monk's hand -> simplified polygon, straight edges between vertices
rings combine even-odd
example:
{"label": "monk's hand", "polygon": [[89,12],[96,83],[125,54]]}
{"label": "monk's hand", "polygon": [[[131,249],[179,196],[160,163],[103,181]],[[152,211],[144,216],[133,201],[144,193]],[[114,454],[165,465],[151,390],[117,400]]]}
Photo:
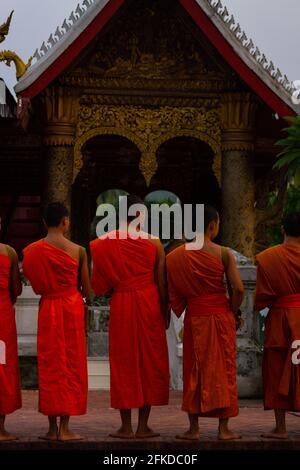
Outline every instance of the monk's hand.
{"label": "monk's hand", "polygon": [[239,310],[234,314],[235,318],[236,326],[236,330],[238,330],[242,328],[244,324],[244,319],[242,318],[242,314],[241,310]]}

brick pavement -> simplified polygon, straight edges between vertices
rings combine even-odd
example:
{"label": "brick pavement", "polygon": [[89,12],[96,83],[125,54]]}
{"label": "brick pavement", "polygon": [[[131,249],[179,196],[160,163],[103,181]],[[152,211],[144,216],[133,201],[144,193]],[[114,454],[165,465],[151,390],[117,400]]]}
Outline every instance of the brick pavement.
{"label": "brick pavement", "polygon": [[[161,437],[145,441],[126,441],[116,440],[108,437],[109,432],[118,428],[119,422],[119,416],[117,411],[109,408],[109,393],[105,391],[94,391],[89,393],[88,415],[71,418],[72,429],[84,436],[85,440],[79,443],[49,443],[39,440],[38,436],[45,433],[47,421],[44,416],[37,412],[37,405],[38,393],[34,391],[24,391],[23,396],[23,408],[7,418],[7,426],[9,431],[19,436],[20,440],[15,443],[0,444],[0,449],[46,449],[64,446],[70,448],[117,450],[132,449],[196,449],[257,449],[295,449],[300,450],[300,418],[291,415],[287,415],[287,423],[291,438],[287,441],[267,440],[260,437],[261,433],[270,430],[273,426],[273,413],[262,409],[262,402],[255,400],[240,400],[240,415],[231,421],[232,428],[241,433],[243,437],[242,441],[222,442],[217,441],[217,419],[201,418],[200,423],[202,438],[198,443],[191,443],[177,440],[173,437],[186,429],[187,421],[185,414],[180,410],[181,394],[177,392],[172,392],[169,406],[154,408],[150,421],[151,427],[161,433]],[[136,412],[134,412],[134,423],[136,423]]]}

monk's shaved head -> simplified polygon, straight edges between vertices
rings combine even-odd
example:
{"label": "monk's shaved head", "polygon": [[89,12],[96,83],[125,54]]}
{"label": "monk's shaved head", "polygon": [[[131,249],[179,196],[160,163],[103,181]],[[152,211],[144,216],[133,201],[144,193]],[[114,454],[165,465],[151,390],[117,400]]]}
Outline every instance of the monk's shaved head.
{"label": "monk's shaved head", "polygon": [[69,217],[69,212],[65,205],[59,202],[54,202],[49,204],[48,204],[45,209],[43,215],[44,221],[47,227],[51,228],[52,227],[58,227],[62,221],[65,217]]}
{"label": "monk's shaved head", "polygon": [[204,231],[206,232],[211,222],[218,222],[219,218],[219,215],[217,210],[211,206],[209,205],[205,205],[204,208]]}
{"label": "monk's shaved head", "polygon": [[283,219],[283,228],[286,235],[292,237],[300,237],[300,212],[292,212],[294,213],[287,214]]}

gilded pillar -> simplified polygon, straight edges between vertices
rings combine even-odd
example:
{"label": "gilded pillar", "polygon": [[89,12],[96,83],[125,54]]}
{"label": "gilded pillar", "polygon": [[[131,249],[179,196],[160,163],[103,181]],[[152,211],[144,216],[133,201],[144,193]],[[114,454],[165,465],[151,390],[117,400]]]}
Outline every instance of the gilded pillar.
{"label": "gilded pillar", "polygon": [[222,243],[238,251],[251,259],[254,254],[255,228],[255,211],[254,207],[255,199],[254,168],[253,160],[254,146],[254,136],[255,112],[256,106],[254,98],[250,93],[229,93],[222,96],[222,189]]}
{"label": "gilded pillar", "polygon": [[44,188],[44,202],[47,203],[58,201],[64,203],[70,211],[71,205],[71,189],[73,174],[73,147],[66,145],[48,145],[46,149],[45,176],[46,180]]}
{"label": "gilded pillar", "polygon": [[78,102],[78,98],[68,89],[61,87],[55,86],[46,89],[42,98],[44,117],[44,145],[46,149],[45,156],[45,171],[44,202],[48,203],[52,201],[61,201],[71,210],[71,192],[73,177],[74,151],[74,141],[76,126]]}

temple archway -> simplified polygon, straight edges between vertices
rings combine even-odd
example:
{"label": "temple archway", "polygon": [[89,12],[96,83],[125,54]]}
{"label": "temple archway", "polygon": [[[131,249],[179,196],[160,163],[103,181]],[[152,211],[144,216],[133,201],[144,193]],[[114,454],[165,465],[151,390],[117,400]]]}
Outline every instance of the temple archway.
{"label": "temple archway", "polygon": [[[101,193],[112,188],[117,188],[128,193],[135,193],[142,197],[146,189],[146,184],[144,178],[139,169],[139,164],[141,156],[139,148],[131,141],[126,137],[114,134],[106,134],[104,135],[97,135],[88,140],[82,148],[83,165],[74,182],[72,194],[72,205],[73,221],[72,230],[74,239],[79,243],[88,243],[91,236],[90,230],[91,222],[94,218],[97,207],[97,199]],[[80,213],[80,221],[76,220],[78,217]]]}
{"label": "temple archway", "polygon": [[221,196],[220,187],[214,171],[215,152],[207,143],[197,138],[188,136],[179,136],[170,139],[161,144],[157,151],[158,168],[155,175],[153,176],[149,190],[151,191],[160,190],[165,190],[173,192],[178,196],[182,203],[208,203],[214,206],[220,210],[221,206]]}

